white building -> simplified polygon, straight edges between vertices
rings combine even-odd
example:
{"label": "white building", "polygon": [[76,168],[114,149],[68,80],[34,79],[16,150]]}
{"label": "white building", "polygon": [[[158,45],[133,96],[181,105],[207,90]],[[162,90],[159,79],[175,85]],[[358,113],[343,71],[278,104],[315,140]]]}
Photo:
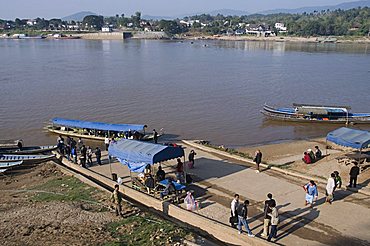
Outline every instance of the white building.
{"label": "white building", "polygon": [[112,32],[112,28],[109,26],[103,26],[101,30],[103,31],[101,32]]}
{"label": "white building", "polygon": [[32,26],[37,24],[37,21],[33,19],[29,19],[31,20],[27,20],[26,24],[29,26]]}
{"label": "white building", "polygon": [[285,27],[284,23],[275,23],[275,28],[280,32],[287,32],[287,27]]}

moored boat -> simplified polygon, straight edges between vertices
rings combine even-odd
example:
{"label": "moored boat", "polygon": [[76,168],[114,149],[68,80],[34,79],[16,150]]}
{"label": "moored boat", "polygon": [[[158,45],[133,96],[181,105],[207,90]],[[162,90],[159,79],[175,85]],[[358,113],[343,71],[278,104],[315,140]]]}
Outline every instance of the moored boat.
{"label": "moored boat", "polygon": [[273,107],[265,104],[261,113],[268,117],[272,119],[288,121],[303,122],[335,123],[348,124],[370,124],[370,113],[353,113],[349,112],[351,108],[348,106],[327,106],[323,105],[303,104],[293,104],[293,107],[279,108]]}
{"label": "moored boat", "polygon": [[14,162],[0,162],[0,172],[1,170],[5,171],[10,168],[12,168],[23,164],[23,161],[16,161]]}
{"label": "moored boat", "polygon": [[[146,141],[153,140],[155,134],[149,134],[145,132],[147,125],[131,124],[114,124],[99,122],[93,122],[87,121],[66,119],[60,118],[55,118],[51,120],[51,124],[47,125],[46,128],[49,132],[66,136],[79,137],[93,140],[104,141],[106,136],[110,138],[113,137],[118,138],[118,139],[127,137],[127,135],[130,135],[129,138]],[[161,132],[157,134],[159,138],[163,133]]]}
{"label": "moored boat", "polygon": [[4,154],[0,154],[0,162],[15,162],[19,161],[28,162],[36,162],[49,160],[55,157],[55,155],[14,155]]}
{"label": "moored boat", "polygon": [[0,154],[37,154],[51,151],[57,149],[57,146],[55,145],[53,146],[34,146],[18,148],[0,148]]}

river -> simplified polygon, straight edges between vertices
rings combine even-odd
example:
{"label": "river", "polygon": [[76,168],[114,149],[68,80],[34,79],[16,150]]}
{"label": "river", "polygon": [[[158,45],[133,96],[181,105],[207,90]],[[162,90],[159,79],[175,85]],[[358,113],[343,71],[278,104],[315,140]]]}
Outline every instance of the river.
{"label": "river", "polygon": [[[300,139],[325,136],[328,131],[335,129],[338,125],[276,122],[268,120],[259,112],[265,102],[277,106],[289,106],[293,103],[302,103],[350,105],[353,112],[370,112],[370,44],[332,44],[236,41],[161,41],[139,40],[112,41],[64,40],[0,40],[0,139],[13,138],[22,138],[26,145],[55,143],[56,136],[45,133],[42,128],[49,119],[57,117],[106,122],[147,124],[150,130],[163,128],[168,138],[209,140],[216,144],[237,147],[293,139]],[[370,126],[354,126],[368,130]]]}

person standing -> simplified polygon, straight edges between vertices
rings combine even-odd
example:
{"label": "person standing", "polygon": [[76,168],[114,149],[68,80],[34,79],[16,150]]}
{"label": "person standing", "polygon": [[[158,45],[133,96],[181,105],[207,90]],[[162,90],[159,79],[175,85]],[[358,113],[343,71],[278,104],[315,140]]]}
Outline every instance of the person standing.
{"label": "person standing", "polygon": [[84,145],[83,141],[81,137],[80,136],[77,143],[77,147],[80,151],[83,145]]}
{"label": "person standing", "polygon": [[119,186],[117,183],[114,187],[114,191],[112,193],[110,198],[115,208],[116,217],[117,216],[122,216],[121,209],[122,211],[122,195],[119,191]]}
{"label": "person standing", "polygon": [[358,176],[360,172],[360,168],[358,167],[358,163],[356,162],[354,162],[354,166],[350,169],[350,183],[348,187],[352,187],[352,185],[355,189],[356,188],[357,182],[357,176]]}
{"label": "person standing", "polygon": [[89,145],[87,148],[87,162],[91,167],[92,163],[92,158],[93,152],[91,147]]}
{"label": "person standing", "polygon": [[335,187],[335,174],[333,173],[331,173],[330,177],[328,179],[326,189],[326,203],[327,201],[330,205],[332,203],[333,199],[333,194]]}
{"label": "person standing", "polygon": [[270,242],[272,238],[277,238],[277,228],[279,221],[279,215],[277,207],[275,202],[272,202],[270,206],[271,213],[269,213],[269,215],[271,218],[271,232],[267,240],[268,241]]}
{"label": "person standing", "polygon": [[155,144],[159,143],[158,142],[158,134],[156,130],[154,128],[153,130],[153,139]]}
{"label": "person standing", "polygon": [[242,226],[244,225],[249,237],[254,237],[250,229],[247,220],[248,216],[248,210],[247,208],[249,204],[249,200],[245,200],[243,204],[239,204],[237,211],[238,217],[238,226],[239,234],[242,234]]}
{"label": "person standing", "polygon": [[95,153],[97,164],[99,165],[103,164],[101,162],[101,151],[99,147],[96,147]]}
{"label": "person standing", "polygon": [[335,174],[335,189],[340,188],[341,188],[342,182],[342,180],[338,171],[334,171],[333,173]]}
{"label": "person standing", "polygon": [[67,156],[67,160],[70,161],[71,159],[71,149],[69,145],[65,145],[65,155]]}
{"label": "person standing", "polygon": [[194,150],[191,150],[188,156],[188,157],[190,164],[190,168],[194,168],[194,158],[196,154]]}
{"label": "person standing", "polygon": [[258,149],[255,154],[254,160],[255,164],[256,162],[257,168],[256,172],[258,173],[260,172],[260,168],[259,167],[262,160],[262,152]]}
{"label": "person standing", "polygon": [[108,137],[106,136],[104,140],[105,146],[105,150],[108,151],[110,141]]}
{"label": "person standing", "polygon": [[80,158],[80,163],[82,167],[86,168],[86,162],[87,152],[87,148],[84,146],[86,145],[82,145],[81,149],[80,150],[81,155]]}
{"label": "person standing", "polygon": [[176,174],[177,180],[181,180],[180,181],[182,184],[184,180],[184,165],[181,160],[180,158],[177,159]]}
{"label": "person standing", "polygon": [[74,163],[77,164],[77,153],[75,145],[73,148],[72,146],[71,153],[73,160]]}
{"label": "person standing", "polygon": [[267,195],[267,199],[264,204],[264,220],[263,233],[260,235],[263,237],[267,237],[269,234],[269,226],[271,222],[271,217],[269,214],[272,212],[271,207],[272,204],[276,204],[276,202],[273,198],[272,194],[270,193],[268,194]]}
{"label": "person standing", "polygon": [[310,204],[310,206],[312,209],[314,200],[317,200],[318,195],[318,191],[317,186],[313,180],[309,180],[311,181],[307,184],[303,186],[304,190],[306,191],[305,204],[305,205]]}
{"label": "person standing", "polygon": [[239,206],[239,195],[235,193],[234,198],[231,203],[231,216],[229,220],[231,227],[236,228],[236,226],[238,222],[237,209]]}

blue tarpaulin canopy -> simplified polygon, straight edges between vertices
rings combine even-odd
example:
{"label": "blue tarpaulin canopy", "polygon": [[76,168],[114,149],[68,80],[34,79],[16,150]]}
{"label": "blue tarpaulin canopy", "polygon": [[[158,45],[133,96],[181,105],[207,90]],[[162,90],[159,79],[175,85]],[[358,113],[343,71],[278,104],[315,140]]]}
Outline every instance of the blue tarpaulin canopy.
{"label": "blue tarpaulin canopy", "polygon": [[327,140],[336,143],[336,144],[357,149],[361,149],[368,148],[370,147],[370,133],[367,131],[357,130],[344,127],[343,127],[330,132],[327,136]]}
{"label": "blue tarpaulin canopy", "polygon": [[184,156],[184,150],[180,147],[167,146],[132,140],[123,139],[119,141],[111,144],[108,149],[109,155],[115,157],[123,164],[128,166],[131,171],[136,172],[143,172],[146,165],[150,164],[151,165],[168,160],[173,159]]}
{"label": "blue tarpaulin canopy", "polygon": [[106,131],[110,131],[123,132],[131,130],[134,131],[141,131],[147,126],[143,125],[131,124],[113,124],[98,122],[91,122],[87,121],[75,120],[59,118],[54,118],[53,120],[52,118],[52,123],[58,125],[69,127],[81,128],[90,129],[94,129]]}

